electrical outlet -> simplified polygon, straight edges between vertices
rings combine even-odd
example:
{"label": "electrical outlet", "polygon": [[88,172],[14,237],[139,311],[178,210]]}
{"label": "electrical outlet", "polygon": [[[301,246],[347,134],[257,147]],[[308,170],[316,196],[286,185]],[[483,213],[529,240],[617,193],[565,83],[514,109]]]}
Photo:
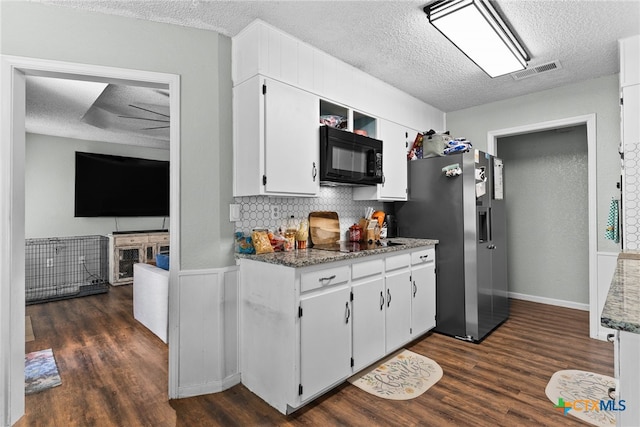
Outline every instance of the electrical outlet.
{"label": "electrical outlet", "polygon": [[48,258],[46,261],[46,266],[48,267],[52,267],[53,265],[53,260],[52,258]]}
{"label": "electrical outlet", "polygon": [[271,219],[280,219],[280,206],[276,205],[271,205],[270,208],[271,215]]}
{"label": "electrical outlet", "polygon": [[79,257],[79,264],[84,264],[85,262],[85,257],[86,256],[82,255],[80,256]]}

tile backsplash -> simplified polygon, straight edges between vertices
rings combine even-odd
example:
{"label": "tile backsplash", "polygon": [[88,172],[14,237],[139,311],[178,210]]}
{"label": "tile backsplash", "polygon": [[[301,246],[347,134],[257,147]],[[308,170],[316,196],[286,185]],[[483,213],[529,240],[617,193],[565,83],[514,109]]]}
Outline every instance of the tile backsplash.
{"label": "tile backsplash", "polygon": [[[311,198],[299,198],[256,196],[236,197],[234,202],[240,205],[240,221],[235,221],[235,231],[249,232],[255,228],[266,228],[273,230],[284,225],[287,219],[293,215],[295,220],[308,219],[309,212],[316,211],[337,211],[340,220],[341,238],[345,240],[348,228],[356,222],[364,215],[366,207],[372,207],[376,210],[383,210],[383,203],[376,201],[352,201],[352,187],[342,186],[335,187],[321,186],[319,197]],[[280,213],[280,219],[271,219],[271,209],[272,205],[278,205]]]}
{"label": "tile backsplash", "polygon": [[640,224],[637,218],[640,216],[640,144],[625,144],[624,151],[625,194],[623,215],[625,216],[624,240],[625,250],[640,250]]}

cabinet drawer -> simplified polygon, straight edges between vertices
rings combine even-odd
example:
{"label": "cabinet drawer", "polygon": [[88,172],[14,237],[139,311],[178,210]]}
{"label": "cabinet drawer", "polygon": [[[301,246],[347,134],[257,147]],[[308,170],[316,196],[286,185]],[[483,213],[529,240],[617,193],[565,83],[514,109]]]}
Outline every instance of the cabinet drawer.
{"label": "cabinet drawer", "polygon": [[148,242],[148,236],[146,235],[136,236],[131,235],[127,236],[122,236],[114,237],[114,242],[115,246],[129,245],[134,244],[142,244]]}
{"label": "cabinet drawer", "polygon": [[378,274],[381,274],[383,269],[383,261],[384,260],[380,259],[368,261],[355,263],[352,266],[352,279],[358,279],[360,278]]}
{"label": "cabinet drawer", "polygon": [[170,235],[167,234],[163,235],[149,235],[148,238],[148,242],[153,243],[168,243],[169,241],[169,236]]}
{"label": "cabinet drawer", "polygon": [[387,257],[385,262],[386,264],[386,271],[388,271],[403,268],[409,266],[411,261],[411,255],[407,253],[408,254],[403,254],[391,256]]}
{"label": "cabinet drawer", "polygon": [[305,292],[311,290],[331,286],[349,281],[349,266],[342,266],[334,268],[315,271],[301,274],[301,292]]}
{"label": "cabinet drawer", "polygon": [[420,264],[431,263],[435,261],[435,248],[428,248],[430,249],[419,250],[421,251],[412,252],[411,257],[411,262],[413,265]]}

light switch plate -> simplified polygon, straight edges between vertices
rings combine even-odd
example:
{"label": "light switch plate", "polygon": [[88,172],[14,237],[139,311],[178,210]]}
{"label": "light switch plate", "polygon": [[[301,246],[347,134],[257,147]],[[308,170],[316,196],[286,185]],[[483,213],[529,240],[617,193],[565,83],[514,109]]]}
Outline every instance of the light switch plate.
{"label": "light switch plate", "polygon": [[230,222],[233,222],[240,221],[240,204],[230,204],[229,207],[229,214]]}

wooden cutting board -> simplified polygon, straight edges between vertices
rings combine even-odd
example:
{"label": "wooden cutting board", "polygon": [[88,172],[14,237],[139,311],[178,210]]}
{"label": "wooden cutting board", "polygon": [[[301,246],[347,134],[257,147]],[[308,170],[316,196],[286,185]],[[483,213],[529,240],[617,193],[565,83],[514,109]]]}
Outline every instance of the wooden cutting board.
{"label": "wooden cutting board", "polygon": [[309,223],[310,235],[312,244],[325,244],[334,243],[340,240],[340,227],[338,215],[336,212],[328,211],[317,211],[309,213]]}

